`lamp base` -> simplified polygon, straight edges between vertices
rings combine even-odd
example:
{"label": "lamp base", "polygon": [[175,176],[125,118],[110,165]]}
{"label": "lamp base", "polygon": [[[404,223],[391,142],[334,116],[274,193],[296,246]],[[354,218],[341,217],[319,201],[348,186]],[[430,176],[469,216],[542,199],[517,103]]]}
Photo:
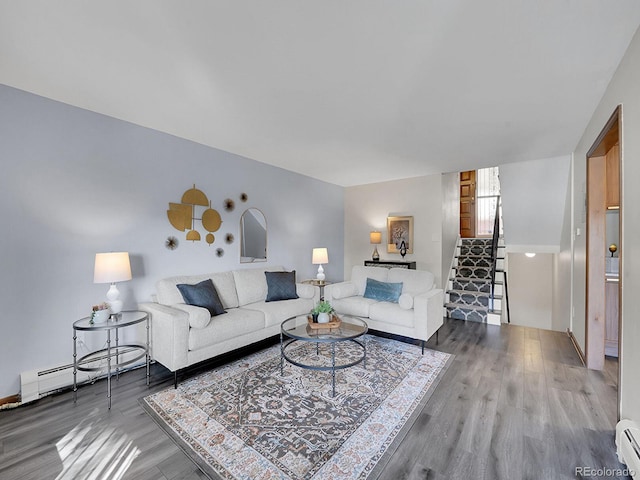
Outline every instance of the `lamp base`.
{"label": "lamp base", "polygon": [[316,279],[320,281],[324,281],[325,279],[324,269],[323,269],[322,265],[319,265],[317,274]]}
{"label": "lamp base", "polygon": [[374,250],[372,256],[372,260],[375,261],[379,261],[380,257],[377,248],[377,246],[374,246]]}
{"label": "lamp base", "polygon": [[111,312],[114,314],[117,314],[121,312],[123,307],[123,301],[119,299],[120,293],[115,283],[112,283],[107,293],[107,303],[109,304]]}

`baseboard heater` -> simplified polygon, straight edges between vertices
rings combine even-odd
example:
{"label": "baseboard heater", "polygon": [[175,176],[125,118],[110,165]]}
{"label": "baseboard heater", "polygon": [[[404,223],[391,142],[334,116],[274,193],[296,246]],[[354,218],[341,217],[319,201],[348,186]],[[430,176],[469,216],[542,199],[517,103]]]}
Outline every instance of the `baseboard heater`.
{"label": "baseboard heater", "polygon": [[635,480],[640,479],[640,425],[634,421],[628,420],[621,420],[616,427],[616,443],[618,460],[627,466],[629,475]]}
{"label": "baseboard heater", "polygon": [[[70,364],[23,372],[20,374],[21,384],[21,403],[27,403],[68,388],[73,386],[73,363]],[[100,378],[106,377],[106,362],[103,371],[98,375],[94,373],[78,371],[76,380],[78,385],[92,382]],[[119,370],[122,372],[144,365],[144,362],[136,364],[133,364],[124,369]],[[121,354],[125,359],[130,352],[122,352]],[[133,352],[129,355],[133,357],[140,352]]]}

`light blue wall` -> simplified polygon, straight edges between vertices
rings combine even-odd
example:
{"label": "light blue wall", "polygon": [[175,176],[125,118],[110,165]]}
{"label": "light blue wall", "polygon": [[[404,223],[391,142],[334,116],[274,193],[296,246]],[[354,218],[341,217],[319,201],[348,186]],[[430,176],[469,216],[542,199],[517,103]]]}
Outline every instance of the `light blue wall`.
{"label": "light blue wall", "polygon": [[[327,278],[340,277],[343,271],[344,219],[344,192],[342,188],[212,148],[0,85],[0,322],[0,399],[19,392],[19,372],[72,362],[72,321],[89,314],[91,305],[103,301],[108,285],[92,284],[95,252],[129,251],[132,259],[133,280],[119,285],[127,308],[134,308],[138,302],[150,300],[156,280],[169,275],[210,272],[252,267],[239,262],[239,218],[245,208],[256,207],[263,211],[268,222],[268,265],[280,265],[297,270],[299,279],[314,277],[316,269],[311,263],[311,248],[321,246],[329,248],[331,263],[325,266]],[[179,202],[183,192],[195,184],[207,195],[224,220],[214,245],[187,242],[167,221],[168,202]],[[167,236],[175,235],[181,243],[173,252],[164,247]],[[226,197],[235,200],[236,210],[227,213],[222,205]],[[225,233],[232,233],[236,239],[230,246],[223,241]],[[248,201],[242,204],[238,195],[248,193]],[[224,257],[216,257],[216,248],[224,248]]]}

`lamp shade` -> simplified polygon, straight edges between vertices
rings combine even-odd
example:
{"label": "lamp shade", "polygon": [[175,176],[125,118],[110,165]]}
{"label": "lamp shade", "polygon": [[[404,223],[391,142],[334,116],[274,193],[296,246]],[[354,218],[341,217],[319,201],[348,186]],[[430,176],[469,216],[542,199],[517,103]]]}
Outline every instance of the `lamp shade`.
{"label": "lamp shade", "polygon": [[382,233],[377,231],[374,231],[370,232],[370,243],[373,244],[381,244],[382,240]]}
{"label": "lamp shade", "polygon": [[313,248],[312,259],[312,264],[316,265],[327,264],[328,262],[328,253],[327,248]]}
{"label": "lamp shade", "polygon": [[128,252],[110,252],[108,253],[97,253],[95,257],[94,274],[94,283],[112,283],[130,280],[132,277]]}

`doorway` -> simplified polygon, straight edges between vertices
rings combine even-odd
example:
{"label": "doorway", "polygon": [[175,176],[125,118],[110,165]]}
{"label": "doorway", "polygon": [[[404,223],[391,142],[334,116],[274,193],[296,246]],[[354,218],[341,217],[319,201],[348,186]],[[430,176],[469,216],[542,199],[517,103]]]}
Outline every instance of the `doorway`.
{"label": "doorway", "polygon": [[[460,238],[489,238],[493,236],[494,221],[500,199],[499,167],[489,167],[476,170],[460,172]],[[502,231],[502,221],[499,227]]]}
{"label": "doorway", "polygon": [[476,230],[476,214],[475,199],[476,177],[476,170],[460,172],[460,236],[463,238],[474,238]]}
{"label": "doorway", "polygon": [[[620,304],[622,288],[622,273],[619,268],[622,255],[620,212],[622,208],[620,192],[621,178],[620,172],[622,145],[621,133],[622,107],[620,104],[613,113],[587,154],[587,233],[586,248],[587,256],[586,287],[585,350],[584,354],[586,365],[589,369],[604,370],[606,356],[618,356],[621,343],[621,317]],[[620,378],[620,368],[618,363],[618,381]]]}

